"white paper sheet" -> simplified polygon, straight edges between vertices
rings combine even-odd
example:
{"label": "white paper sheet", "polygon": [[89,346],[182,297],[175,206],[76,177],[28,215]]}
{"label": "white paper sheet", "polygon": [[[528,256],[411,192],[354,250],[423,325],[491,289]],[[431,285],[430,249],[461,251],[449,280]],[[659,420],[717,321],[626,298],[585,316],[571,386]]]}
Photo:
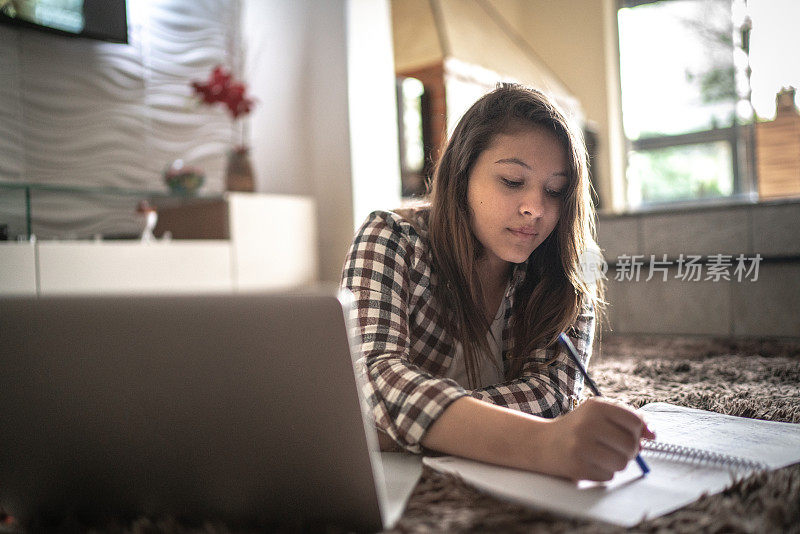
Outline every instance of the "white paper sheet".
{"label": "white paper sheet", "polygon": [[[661,516],[693,502],[704,493],[712,494],[721,491],[735,480],[736,473],[723,467],[685,463],[650,455],[644,450],[642,454],[652,471],[644,477],[634,461],[607,483],[583,481],[576,483],[554,477],[449,456],[424,458],[424,463],[440,471],[457,474],[470,484],[495,496],[528,506],[545,509],[571,516],[604,521],[623,526],[632,526],[645,519]],[[705,449],[714,452],[734,455],[764,463],[773,469],[800,462],[800,424],[768,422],[729,416],[662,403],[652,403],[641,408],[659,441]]]}

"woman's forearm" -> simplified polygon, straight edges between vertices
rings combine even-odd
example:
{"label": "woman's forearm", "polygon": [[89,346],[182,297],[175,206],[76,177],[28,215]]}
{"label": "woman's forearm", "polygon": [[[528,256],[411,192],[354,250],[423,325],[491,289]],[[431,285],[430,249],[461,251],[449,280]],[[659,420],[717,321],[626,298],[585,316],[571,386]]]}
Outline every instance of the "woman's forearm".
{"label": "woman's forearm", "polygon": [[615,472],[623,469],[639,450],[641,438],[654,439],[654,435],[647,427],[642,417],[631,409],[603,399],[592,398],[573,411],[554,419],[546,419],[496,405],[471,397],[462,397],[450,404],[423,436],[422,445],[432,450],[491,463],[573,479],[610,480]]}
{"label": "woman's forearm", "polygon": [[434,423],[423,437],[421,444],[427,448],[448,454],[469,458],[495,464],[541,472],[552,472],[548,467],[551,462],[548,439],[550,427],[553,421],[496,405],[471,397],[462,397],[451,404]]}

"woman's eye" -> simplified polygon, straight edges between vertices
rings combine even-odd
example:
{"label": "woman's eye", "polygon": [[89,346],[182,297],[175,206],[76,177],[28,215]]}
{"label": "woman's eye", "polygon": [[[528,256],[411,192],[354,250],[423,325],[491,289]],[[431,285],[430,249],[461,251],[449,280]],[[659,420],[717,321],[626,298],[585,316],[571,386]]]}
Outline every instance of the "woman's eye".
{"label": "woman's eye", "polygon": [[513,188],[521,187],[524,183],[525,182],[520,181],[510,180],[506,178],[501,178],[501,182],[508,187]]}
{"label": "woman's eye", "polygon": [[546,190],[546,193],[550,196],[556,198],[561,197],[563,194],[563,190],[557,190],[559,191],[553,190]]}

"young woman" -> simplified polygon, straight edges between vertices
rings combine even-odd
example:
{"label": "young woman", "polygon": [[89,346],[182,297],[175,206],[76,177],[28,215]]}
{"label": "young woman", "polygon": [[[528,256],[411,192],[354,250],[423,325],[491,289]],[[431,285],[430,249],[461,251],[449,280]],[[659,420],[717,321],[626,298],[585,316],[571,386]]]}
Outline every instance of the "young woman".
{"label": "young woman", "polygon": [[585,146],[578,134],[544,94],[516,85],[504,84],[475,103],[460,120],[438,164],[427,204],[413,209],[372,213],[357,232],[345,263],[342,284],[355,295],[355,320],[361,339],[366,392],[384,449],[389,444],[418,453],[424,448],[498,464],[576,479],[608,480],[638,453],[640,438],[654,436],[633,410],[594,398],[575,407],[583,382],[578,370],[556,344],[558,333],[566,331],[586,365],[594,340],[595,314],[602,302],[602,286],[587,283],[582,276],[578,257],[593,243],[594,211],[590,199]]}

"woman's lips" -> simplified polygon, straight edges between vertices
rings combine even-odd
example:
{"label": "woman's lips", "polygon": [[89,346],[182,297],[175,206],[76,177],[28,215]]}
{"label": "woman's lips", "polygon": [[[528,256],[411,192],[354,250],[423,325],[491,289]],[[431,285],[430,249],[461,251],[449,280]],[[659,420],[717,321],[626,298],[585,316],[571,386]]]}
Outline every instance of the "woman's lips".
{"label": "woman's lips", "polygon": [[516,236],[525,239],[533,239],[539,234],[533,230],[524,228],[512,229],[514,228],[509,228],[509,231]]}

